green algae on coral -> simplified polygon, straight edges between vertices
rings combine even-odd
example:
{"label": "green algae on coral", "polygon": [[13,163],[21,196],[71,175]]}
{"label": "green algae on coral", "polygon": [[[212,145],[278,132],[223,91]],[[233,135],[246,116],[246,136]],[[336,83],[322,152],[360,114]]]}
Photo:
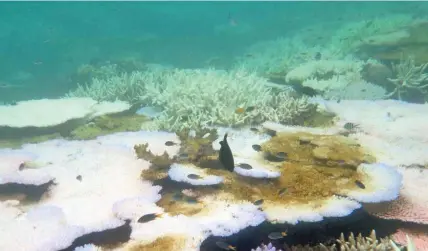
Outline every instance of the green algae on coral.
{"label": "green algae on coral", "polygon": [[141,130],[141,126],[144,122],[149,121],[147,117],[140,115],[122,115],[116,116],[108,115],[104,115],[94,119],[88,123],[80,126],[70,132],[70,138],[75,139],[84,140],[93,139],[99,136],[105,135],[118,132],[133,131],[137,131]]}

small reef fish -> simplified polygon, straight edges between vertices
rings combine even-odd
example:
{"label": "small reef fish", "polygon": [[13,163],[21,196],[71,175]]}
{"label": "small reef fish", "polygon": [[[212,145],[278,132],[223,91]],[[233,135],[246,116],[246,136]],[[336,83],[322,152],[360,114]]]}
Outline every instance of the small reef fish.
{"label": "small reef fish", "polygon": [[166,141],[165,144],[167,146],[171,146],[176,145],[176,143],[172,141]]}
{"label": "small reef fish", "polygon": [[269,161],[276,162],[282,162],[287,160],[288,156],[288,154],[284,152],[278,152],[276,153],[272,153],[267,156],[267,158]]}
{"label": "small reef fish", "polygon": [[20,164],[18,168],[19,171],[21,171],[25,169],[26,167],[26,163],[24,162]]}
{"label": "small reef fish", "polygon": [[347,130],[354,130],[359,128],[359,125],[354,123],[348,122],[344,124],[343,128]]}
{"label": "small reef fish", "polygon": [[187,153],[182,153],[178,155],[178,160],[183,161],[185,161],[189,159],[189,157]]}
{"label": "small reef fish", "polygon": [[78,181],[82,181],[82,176],[81,175],[77,175],[76,178]]}
{"label": "small reef fish", "polygon": [[186,197],[185,201],[190,204],[197,204],[198,202],[198,200],[196,198],[192,197]]}
{"label": "small reef fish", "polygon": [[196,174],[190,174],[186,176],[190,179],[196,179],[194,180],[198,179],[201,179],[202,177]]}
{"label": "small reef fish", "polygon": [[254,127],[252,127],[251,126],[250,131],[255,132],[259,132],[259,129]]}
{"label": "small reef fish", "polygon": [[277,153],[276,153],[275,157],[279,160],[283,161],[287,159],[288,155],[287,153],[283,152],[279,152]]}
{"label": "small reef fish", "polygon": [[237,166],[239,167],[246,170],[251,170],[252,168],[252,166],[246,163],[241,163]]}
{"label": "small reef fish", "polygon": [[255,108],[254,106],[250,106],[246,108],[240,107],[236,109],[235,108],[235,113],[240,114],[242,114],[246,112],[250,112],[256,109]]}
{"label": "small reef fish", "polygon": [[320,52],[316,52],[315,57],[314,55],[314,59],[318,61],[319,59],[320,61],[322,56]]}
{"label": "small reef fish", "polygon": [[282,196],[283,195],[287,192],[287,188],[283,188],[278,191],[278,196]]}
{"label": "small reef fish", "polygon": [[136,111],[137,116],[138,115],[142,115],[152,119],[158,117],[162,112],[162,108],[158,107],[144,106],[146,107],[142,107]]}
{"label": "small reef fish", "polygon": [[302,84],[290,83],[289,84],[296,92],[312,97],[316,96],[320,94],[320,92],[310,87],[301,85]]}
{"label": "small reef fish", "polygon": [[216,243],[217,247],[218,247],[224,250],[236,250],[236,247],[233,246],[225,242],[221,241],[217,241]]}
{"label": "small reef fish", "polygon": [[142,216],[138,219],[138,223],[146,223],[151,221],[154,220],[160,216],[161,216],[161,214],[151,213],[152,214],[147,214]]}
{"label": "small reef fish", "polygon": [[287,236],[287,232],[273,232],[269,234],[268,237],[269,239],[274,240],[282,239],[283,237]]}
{"label": "small reef fish", "polygon": [[361,181],[357,180],[356,179],[355,183],[359,188],[364,189],[365,189],[365,186]]}
{"label": "small reef fish", "polygon": [[260,199],[253,202],[253,204],[257,206],[261,205],[265,202],[264,201],[263,199]]}
{"label": "small reef fish", "polygon": [[220,141],[220,145],[221,145],[219,153],[219,160],[221,164],[222,164],[224,168],[232,172],[233,172],[234,166],[234,158],[231,150],[228,144],[227,139],[228,134],[226,133],[224,136],[224,137],[223,141]]}
{"label": "small reef fish", "polygon": [[259,145],[257,144],[253,144],[255,145],[252,145],[253,150],[258,151],[256,152],[260,152],[262,149],[263,148]]}

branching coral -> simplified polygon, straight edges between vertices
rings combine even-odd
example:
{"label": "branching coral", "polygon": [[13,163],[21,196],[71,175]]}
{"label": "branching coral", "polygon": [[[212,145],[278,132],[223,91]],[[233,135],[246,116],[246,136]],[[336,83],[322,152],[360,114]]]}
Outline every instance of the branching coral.
{"label": "branching coral", "polygon": [[401,59],[400,64],[393,64],[393,69],[396,74],[396,79],[388,79],[395,87],[393,91],[386,96],[391,97],[397,95],[398,99],[402,101],[402,94],[410,90],[416,90],[425,94],[428,92],[428,83],[423,83],[428,79],[428,75],[425,71],[428,65],[428,63],[423,64],[419,66],[416,66],[413,57],[409,57],[406,59]]}
{"label": "branching coral", "polygon": [[[291,90],[283,90],[283,93],[277,94],[265,79],[249,73],[242,69],[229,72],[214,70],[179,70],[154,69],[149,71],[120,75],[104,80],[94,79],[90,86],[82,86],[67,95],[72,96],[88,96],[98,100],[113,100],[117,99],[126,100],[132,103],[141,103],[147,105],[160,107],[163,111],[159,117],[155,119],[155,127],[172,131],[179,131],[186,128],[202,128],[212,125],[241,126],[248,124],[260,123],[268,119],[278,122],[291,123],[303,114],[315,111],[315,106],[308,103],[306,99],[300,99],[291,95]],[[241,108],[244,112],[235,112]]]}
{"label": "branching coral", "polygon": [[[301,245],[289,247],[286,244],[284,250],[295,251],[335,251],[339,250],[344,251],[369,251],[367,250],[376,251],[399,251],[401,250],[389,237],[378,239],[374,230],[372,230],[369,237],[365,237],[360,234],[356,236],[351,232],[346,240],[343,232],[337,240],[337,244],[329,245],[323,244],[321,243],[313,247],[307,246],[301,246]],[[277,250],[270,242],[267,246],[263,244],[255,249],[252,249],[252,251],[275,251]],[[413,246],[411,241],[407,236],[407,250],[412,251],[416,251]]]}

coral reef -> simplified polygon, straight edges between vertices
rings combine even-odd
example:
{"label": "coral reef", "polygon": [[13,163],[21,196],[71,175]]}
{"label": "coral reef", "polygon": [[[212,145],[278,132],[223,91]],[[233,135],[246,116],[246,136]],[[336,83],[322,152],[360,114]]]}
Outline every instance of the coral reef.
{"label": "coral reef", "polygon": [[360,73],[365,63],[361,61],[351,60],[319,60],[315,61],[309,61],[289,71],[285,77],[285,81],[291,83],[297,82],[298,83],[316,90],[323,91],[334,89],[341,89],[345,87],[349,84],[355,82],[363,81]]}
{"label": "coral reef", "polygon": [[110,134],[118,132],[133,131],[140,131],[142,124],[149,121],[147,117],[139,115],[118,115],[114,116],[108,115],[102,115],[104,116],[97,117],[91,120],[87,123],[76,128],[70,132],[70,135],[66,138],[75,139],[79,139],[83,140],[88,139],[93,139],[99,136]]}
{"label": "coral reef", "polygon": [[[369,237],[363,237],[360,233],[356,236],[351,232],[346,239],[343,232],[337,240],[336,239],[337,244],[329,245],[321,243],[317,245],[312,247],[308,246],[300,246],[302,245],[288,247],[286,244],[283,250],[288,251],[335,251],[339,250],[344,251],[348,251],[359,250],[364,251],[368,250],[377,251],[385,251],[394,250],[390,238],[384,238],[378,239],[374,230],[372,230]],[[262,244],[262,245],[256,249],[252,249],[252,251],[275,251],[277,250],[270,242],[268,246]]]}
{"label": "coral reef", "polygon": [[392,64],[393,71],[396,75],[396,78],[392,78],[388,79],[394,86],[393,90],[386,97],[392,97],[396,96],[399,100],[403,100],[403,93],[411,91],[416,91],[425,94],[428,92],[428,73],[425,73],[428,63],[425,63],[419,66],[416,66],[413,58],[409,57],[406,59],[402,59],[399,64]]}
{"label": "coral reef", "polygon": [[405,25],[397,26],[387,30],[380,30],[380,32],[371,36],[367,36],[361,40],[356,48],[358,54],[362,57],[366,57],[368,56],[379,60],[396,62],[400,60],[404,54],[415,57],[415,64],[421,64],[428,62],[428,58],[426,56],[426,46],[428,41],[428,37],[424,31],[428,25],[426,20],[415,19]]}
{"label": "coral reef", "polygon": [[300,122],[316,112],[316,106],[310,103],[304,98],[299,98],[292,94],[290,90],[284,90],[279,93],[273,91],[269,84],[265,79],[241,70],[229,72],[214,70],[207,70],[153,69],[143,72],[135,72],[102,80],[95,80],[92,84],[85,87],[79,87],[75,92],[70,92],[67,96],[88,96],[98,100],[106,100],[119,99],[146,105],[160,107],[162,111],[160,115],[154,119],[155,128],[176,132],[185,129],[198,129],[213,125],[232,126],[240,126],[259,123],[268,120],[290,124]]}
{"label": "coral reef", "polygon": [[14,105],[0,106],[0,139],[6,139],[19,140],[25,138],[33,138],[39,136],[58,134],[62,136],[68,136],[72,130],[98,116],[109,114],[116,114],[124,112],[130,109],[129,103],[119,101],[115,102],[98,102],[89,98],[64,98],[62,99],[47,99],[23,101]]}
{"label": "coral reef", "polygon": [[[356,202],[348,201],[346,197],[367,202],[373,202],[392,199],[396,196],[392,190],[396,191],[400,183],[399,178],[394,178],[393,172],[388,174],[388,167],[374,164],[360,164],[375,161],[371,157],[361,151],[355,142],[350,141],[342,136],[332,136],[314,135],[306,133],[279,133],[267,142],[258,136],[247,131],[246,137],[250,138],[243,144],[237,139],[243,139],[231,133],[230,140],[231,149],[235,149],[235,160],[236,166],[234,172],[224,170],[217,160],[217,153],[214,152],[203,161],[198,158],[186,157],[185,163],[191,162],[194,166],[183,173],[194,173],[201,176],[200,185],[190,180],[175,177],[168,173],[170,164],[174,163],[174,158],[167,155],[157,161],[155,156],[147,158],[152,161],[152,166],[147,170],[143,171],[142,176],[143,180],[150,180],[163,186],[165,194],[173,194],[175,189],[190,189],[199,203],[208,203],[209,198],[226,198],[230,201],[246,201],[253,202],[263,198],[263,204],[259,205],[269,221],[296,223],[301,220],[316,221],[321,220],[323,215],[346,215],[359,206]],[[386,182],[381,183],[371,175],[379,176],[380,172],[391,176],[393,187],[386,188]],[[275,156],[280,152],[287,152],[287,162],[277,162],[270,157]],[[136,146],[137,156],[144,156],[151,155],[142,146]],[[220,182],[210,183],[205,175],[210,175],[223,178]],[[255,144],[261,144],[262,152],[258,153],[252,149],[251,142]],[[162,206],[173,204],[184,203],[179,201],[168,202],[162,200]],[[239,167],[243,163],[251,165],[250,171]],[[355,181],[365,183],[365,189],[359,188]],[[329,205],[343,208],[329,211]],[[213,147],[218,150],[218,141],[213,143]],[[186,143],[182,142],[182,150],[187,148]],[[213,152],[209,147],[205,146],[206,152]],[[178,167],[173,164],[171,168],[173,170]],[[302,210],[306,212],[306,216],[301,215]],[[196,167],[203,168],[199,172]],[[313,185],[307,187],[308,182]],[[219,184],[211,186],[205,184]],[[281,212],[288,212],[284,216]],[[389,188],[393,189],[387,192]]]}

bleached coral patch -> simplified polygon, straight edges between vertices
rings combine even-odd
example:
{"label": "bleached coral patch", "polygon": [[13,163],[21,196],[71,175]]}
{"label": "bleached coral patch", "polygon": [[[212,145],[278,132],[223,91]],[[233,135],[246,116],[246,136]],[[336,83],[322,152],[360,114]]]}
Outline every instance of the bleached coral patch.
{"label": "bleached coral patch", "polygon": [[317,222],[322,220],[326,217],[342,217],[346,216],[350,214],[356,209],[360,208],[361,204],[355,201],[349,199],[336,196],[334,196],[326,200],[320,201],[316,201],[305,204],[285,205],[269,205],[264,208],[264,211],[268,220],[272,222],[283,223],[296,224],[301,221],[308,222]]}
{"label": "bleached coral patch", "polygon": [[76,238],[85,234],[85,231],[83,227],[67,225],[66,216],[59,208],[49,207],[39,207],[32,210],[27,214],[22,215],[17,218],[9,218],[9,222],[3,221],[0,229],[0,233],[2,237],[2,241],[0,243],[0,250],[8,250],[25,251],[29,250],[40,251],[49,251],[60,250],[69,247]]}
{"label": "bleached coral patch", "polygon": [[394,167],[390,166],[380,163],[376,163],[372,164],[362,164],[358,166],[357,171],[367,177],[363,179],[364,188],[345,191],[345,194],[349,197],[361,202],[370,203],[375,203],[393,200],[397,198],[399,194],[401,188],[402,180],[402,176]]}
{"label": "bleached coral patch", "polygon": [[162,198],[158,193],[161,187],[159,187],[158,191],[153,190],[153,194],[146,196],[141,196],[123,199],[113,204],[113,212],[116,217],[123,220],[130,219],[135,221],[142,216],[148,214],[156,213],[157,214],[164,212],[163,208],[158,207],[155,203]]}
{"label": "bleached coral patch", "polygon": [[[258,207],[250,203],[235,204],[231,204],[225,201],[211,201],[209,209],[200,216],[196,214],[195,221],[199,223],[205,231],[207,231],[216,236],[228,236],[236,233],[249,226],[256,226],[265,221],[265,213],[259,210]],[[204,200],[209,202],[209,199]]]}
{"label": "bleached coral patch", "polygon": [[[180,148],[180,141],[177,135],[173,133],[165,132],[156,132],[141,131],[137,132],[124,132],[103,136],[98,137],[97,139],[100,143],[115,146],[122,146],[127,149],[133,149],[134,145],[143,144],[148,143],[148,148],[153,154],[157,155],[161,155],[165,152],[167,152],[169,156],[173,156],[177,154]],[[175,143],[174,145],[166,147],[164,143],[168,141],[171,141]]]}
{"label": "bleached coral patch", "polygon": [[38,170],[27,169],[27,170],[18,171],[11,173],[5,174],[0,177],[0,184],[5,184],[12,183],[26,185],[35,185],[37,186],[42,185],[54,180],[54,178],[46,172]]}
{"label": "bleached coral patch", "polygon": [[428,129],[428,104],[413,104],[395,100],[379,100],[375,101],[357,100],[342,100],[339,105],[336,101],[323,101],[328,107],[330,111],[336,113],[339,118],[336,124],[336,129],[343,129],[344,124],[349,123],[358,124],[358,132],[349,136],[355,139],[365,148],[371,151],[379,162],[396,166],[405,165],[407,166],[415,164],[424,165],[428,162],[428,156],[425,150],[428,141],[428,137],[426,133]]}
{"label": "bleached coral patch", "polygon": [[253,158],[258,153],[251,147],[254,145],[259,145],[265,142],[272,137],[266,134],[254,132],[247,128],[239,130],[235,129],[225,128],[219,128],[218,131],[219,138],[217,140],[213,141],[212,145],[214,150],[220,150],[220,144],[219,142],[223,140],[223,136],[227,133],[228,135],[227,139],[229,147],[230,147],[232,152],[234,156],[246,158]]}
{"label": "bleached coral patch", "polygon": [[[263,160],[250,159],[244,158],[235,158],[235,166],[234,171],[240,175],[245,176],[257,178],[276,178],[280,177],[281,173],[280,171],[276,170],[270,165],[263,164]],[[246,169],[241,166],[241,164],[247,164],[251,166],[251,169]]]}
{"label": "bleached coral patch", "polygon": [[[203,170],[191,164],[180,164],[174,163],[168,172],[169,177],[173,180],[179,182],[184,182],[192,185],[199,186],[214,185],[219,184],[223,182],[223,178],[218,176],[212,175],[206,175]],[[196,178],[191,178],[193,174]]]}

